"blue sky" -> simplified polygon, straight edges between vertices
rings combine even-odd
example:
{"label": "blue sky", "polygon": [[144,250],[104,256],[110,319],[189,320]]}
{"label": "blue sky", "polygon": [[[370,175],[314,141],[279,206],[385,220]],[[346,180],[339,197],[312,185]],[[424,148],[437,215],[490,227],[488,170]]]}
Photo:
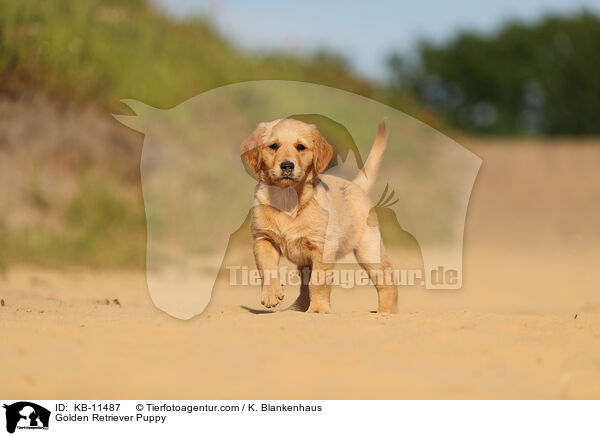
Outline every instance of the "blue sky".
{"label": "blue sky", "polygon": [[237,45],[256,50],[310,52],[320,48],[326,48],[343,54],[359,72],[371,78],[378,79],[385,77],[385,57],[393,50],[409,51],[421,37],[441,42],[462,29],[472,29],[484,32],[491,32],[507,19],[518,19],[524,21],[533,21],[548,13],[568,13],[585,9],[600,13],[600,0],[456,0],[448,1],[418,0],[402,1],[378,0],[357,2],[336,0],[328,1],[307,0],[303,1],[231,0],[153,0],[175,15],[203,13],[212,17],[219,30]]}

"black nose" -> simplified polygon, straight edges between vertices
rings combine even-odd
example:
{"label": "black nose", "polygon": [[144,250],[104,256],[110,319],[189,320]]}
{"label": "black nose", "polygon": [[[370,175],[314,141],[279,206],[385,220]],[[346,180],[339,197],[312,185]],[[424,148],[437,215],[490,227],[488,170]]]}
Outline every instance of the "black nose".
{"label": "black nose", "polygon": [[294,163],[289,161],[285,161],[280,164],[281,171],[292,171],[294,168]]}

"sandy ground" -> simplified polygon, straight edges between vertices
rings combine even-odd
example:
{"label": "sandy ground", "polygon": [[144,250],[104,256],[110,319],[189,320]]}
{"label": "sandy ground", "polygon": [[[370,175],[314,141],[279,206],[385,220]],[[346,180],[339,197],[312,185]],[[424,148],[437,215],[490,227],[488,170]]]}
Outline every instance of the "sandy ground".
{"label": "sandy ground", "polygon": [[[543,149],[535,145],[488,144],[484,147],[466,143],[485,160],[471,202],[466,231],[463,290],[457,291],[427,291],[419,287],[401,289],[398,316],[371,314],[376,304],[375,289],[334,289],[332,315],[261,311],[258,290],[243,289],[222,296],[201,316],[186,322],[174,319],[153,307],[141,272],[72,269],[61,271],[24,266],[11,266],[0,280],[0,331],[2,398],[187,398],[224,399],[247,398],[309,399],[374,398],[600,398],[600,182],[600,148],[595,144],[575,148],[566,144]],[[293,301],[294,291],[285,300]]]}

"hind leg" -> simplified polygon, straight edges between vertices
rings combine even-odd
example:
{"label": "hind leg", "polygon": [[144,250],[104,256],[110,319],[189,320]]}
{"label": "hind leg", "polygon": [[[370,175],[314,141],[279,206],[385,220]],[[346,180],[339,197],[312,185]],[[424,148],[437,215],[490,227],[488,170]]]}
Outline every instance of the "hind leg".
{"label": "hind leg", "polygon": [[356,248],[354,252],[358,262],[362,268],[366,271],[377,289],[378,297],[378,313],[397,313],[398,294],[397,287],[393,282],[392,267],[382,243],[380,243],[380,251],[375,258],[371,247],[366,244],[361,244]]}

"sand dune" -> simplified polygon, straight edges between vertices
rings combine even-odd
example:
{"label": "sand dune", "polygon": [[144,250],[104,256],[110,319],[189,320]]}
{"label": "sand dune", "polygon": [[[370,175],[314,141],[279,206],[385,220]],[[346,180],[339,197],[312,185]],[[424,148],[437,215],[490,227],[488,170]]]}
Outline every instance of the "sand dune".
{"label": "sand dune", "polygon": [[[257,291],[244,288],[219,295],[203,315],[189,321],[176,320],[155,309],[147,293],[143,272],[81,269],[49,270],[28,266],[10,266],[0,281],[0,328],[2,387],[4,398],[304,398],[308,399],[369,398],[600,398],[600,229],[598,225],[600,214],[600,148],[594,143],[577,147],[567,143],[545,148],[537,144],[482,144],[469,139],[465,143],[485,160],[474,191],[467,221],[464,264],[464,288],[459,291],[427,291],[420,287],[402,288],[398,316],[375,315],[376,300],[374,288],[334,289],[332,315],[263,311]],[[295,289],[290,289],[285,301],[293,301]]]}

